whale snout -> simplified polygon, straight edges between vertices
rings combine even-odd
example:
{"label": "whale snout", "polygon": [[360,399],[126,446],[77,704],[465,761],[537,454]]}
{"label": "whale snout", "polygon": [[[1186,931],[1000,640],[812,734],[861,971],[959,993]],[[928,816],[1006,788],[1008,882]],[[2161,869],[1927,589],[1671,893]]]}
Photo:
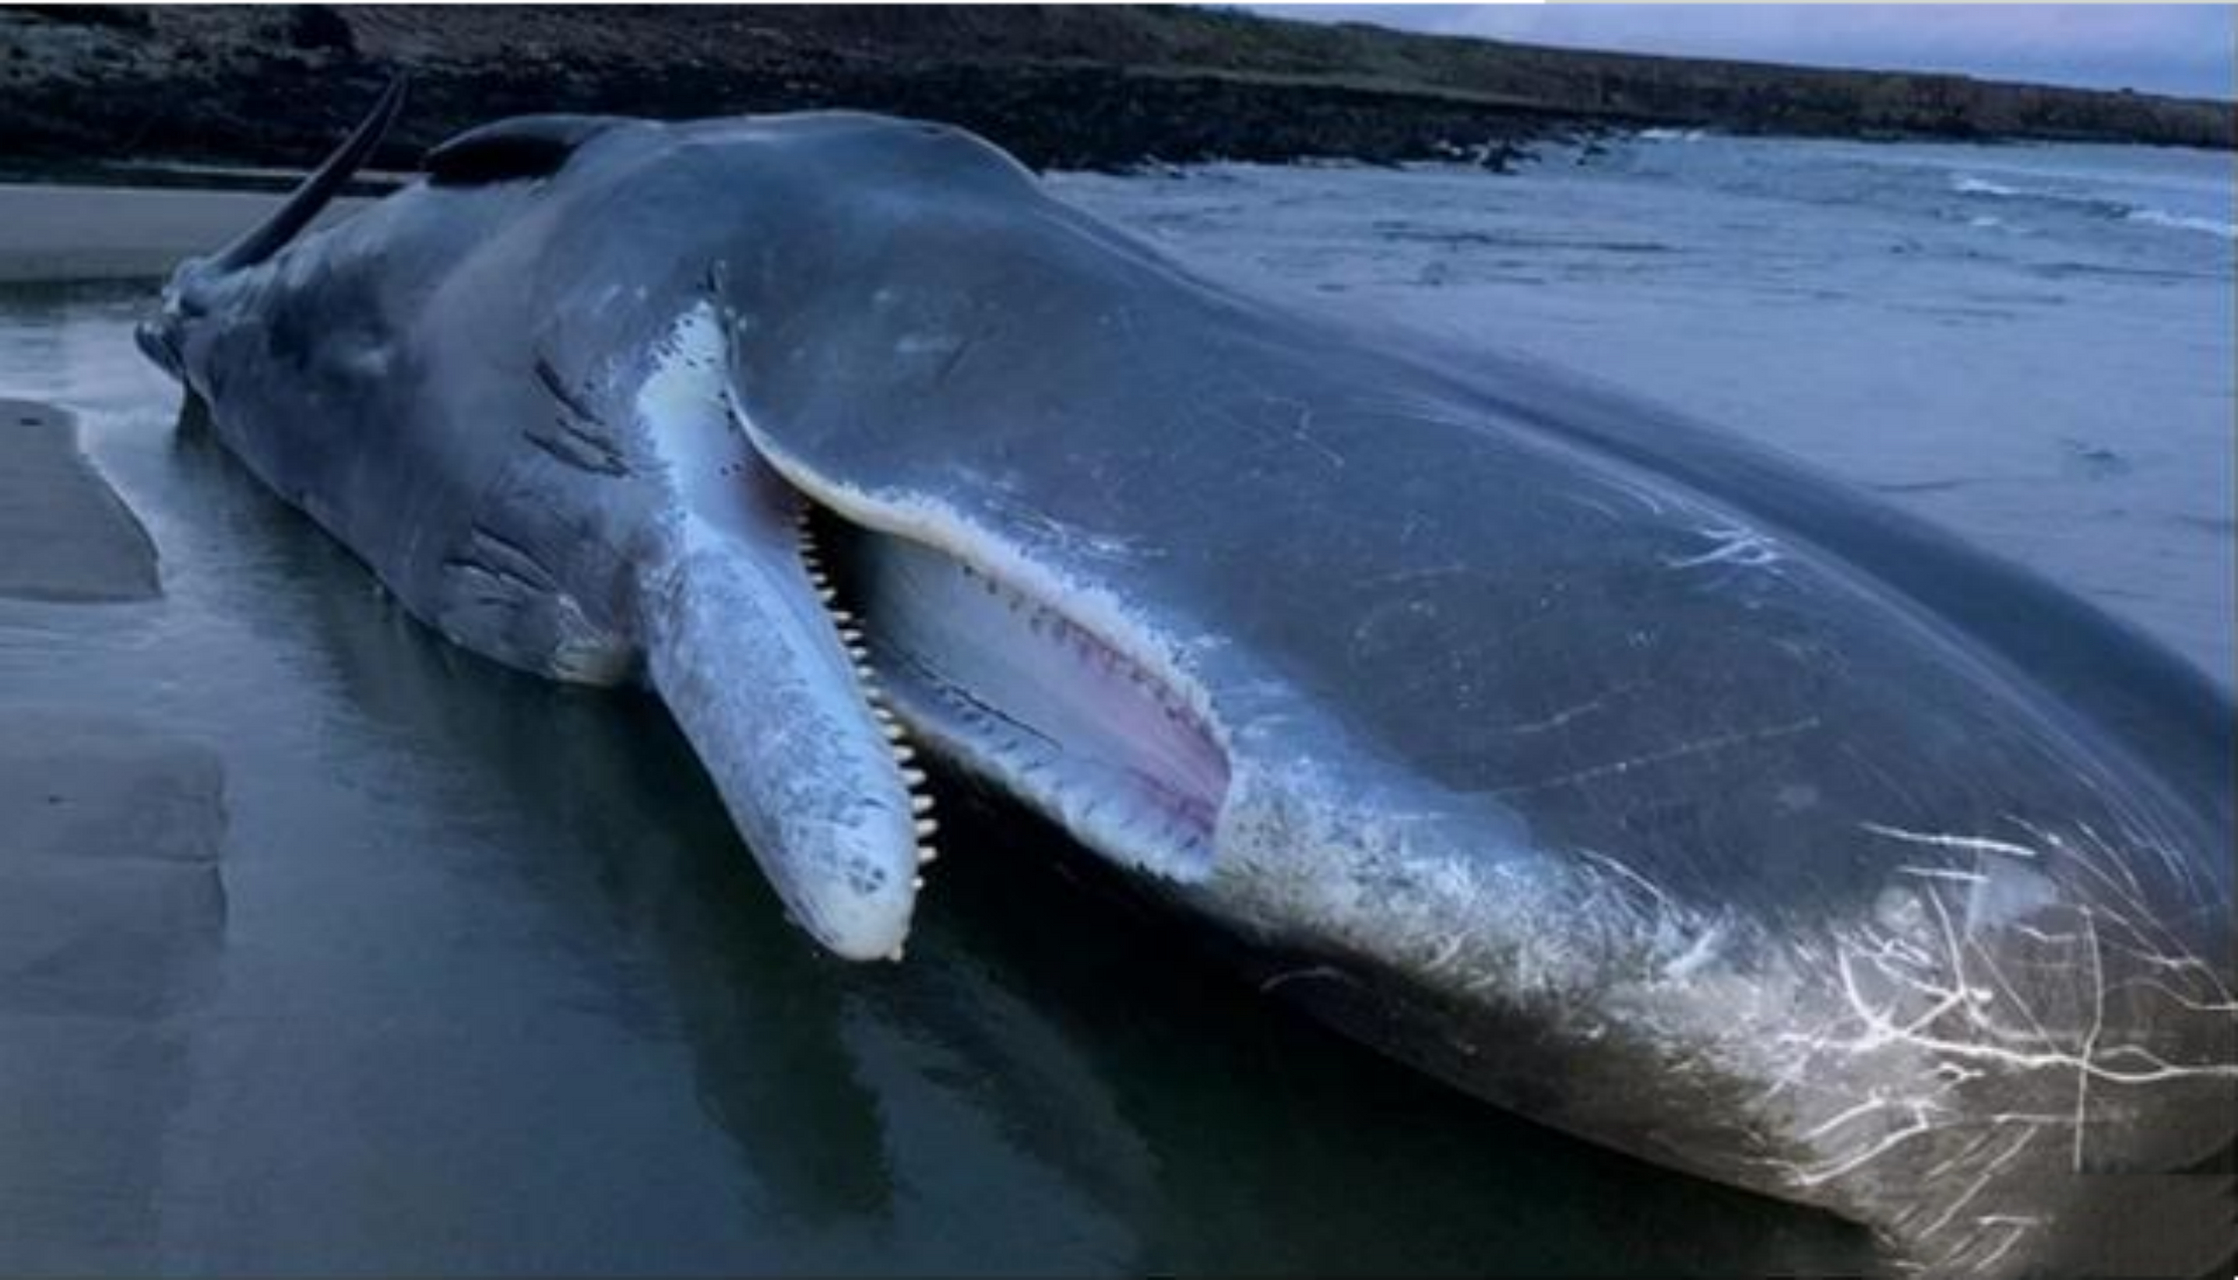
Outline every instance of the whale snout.
{"label": "whale snout", "polygon": [[134,327],[134,339],[141,353],[176,380],[184,380],[180,355],[171,336],[169,328],[156,320],[144,320]]}

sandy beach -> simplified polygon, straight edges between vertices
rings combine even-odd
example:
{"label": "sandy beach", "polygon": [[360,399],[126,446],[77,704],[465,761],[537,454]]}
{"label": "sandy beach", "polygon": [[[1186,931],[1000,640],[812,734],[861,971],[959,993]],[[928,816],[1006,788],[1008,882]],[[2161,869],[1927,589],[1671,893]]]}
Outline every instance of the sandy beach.
{"label": "sandy beach", "polygon": [[118,601],[149,598],[160,592],[156,548],[139,522],[78,449],[74,423],[66,411],[34,402],[0,399],[0,427],[9,448],[0,452],[0,597],[57,601]]}
{"label": "sandy beach", "polygon": [[9,732],[0,741],[0,1044],[0,1146],[11,1158],[0,1172],[0,1220],[8,1223],[10,1265],[36,1270],[103,1271],[144,1266],[161,1225],[156,1203],[167,1119],[188,1084],[179,1015],[212,980],[225,933],[226,903],[217,860],[225,827],[221,763],[213,751],[135,719],[42,711],[0,706]]}

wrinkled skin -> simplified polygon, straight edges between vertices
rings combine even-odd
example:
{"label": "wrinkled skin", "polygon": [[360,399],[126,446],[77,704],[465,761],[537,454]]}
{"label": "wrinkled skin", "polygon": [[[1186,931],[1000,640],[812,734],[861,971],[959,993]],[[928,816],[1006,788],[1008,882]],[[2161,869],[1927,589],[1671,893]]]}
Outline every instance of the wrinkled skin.
{"label": "wrinkled skin", "polygon": [[[2143,639],[2032,578],[1719,434],[1548,371],[1486,356],[1441,361],[1232,295],[1048,196],[1003,155],[951,129],[823,114],[682,124],[548,118],[482,130],[423,182],[258,264],[184,267],[144,344],[210,405],[218,433],[266,482],[352,548],[413,613],[472,651],[564,680],[645,683],[666,700],[797,919],[842,955],[887,955],[907,932],[920,804],[888,748],[887,708],[949,763],[1054,818],[1145,889],[1233,938],[1270,991],[1473,1092],[1599,1142],[1869,1224],[1898,1268],[1949,1274],[2209,1269],[2228,1246],[2221,1182],[2162,1178],[2229,1143],[2233,1122],[2231,710],[2226,695]],[[864,636],[833,617],[796,553],[795,518],[812,507]],[[868,656],[887,692],[857,681],[851,648]]]}

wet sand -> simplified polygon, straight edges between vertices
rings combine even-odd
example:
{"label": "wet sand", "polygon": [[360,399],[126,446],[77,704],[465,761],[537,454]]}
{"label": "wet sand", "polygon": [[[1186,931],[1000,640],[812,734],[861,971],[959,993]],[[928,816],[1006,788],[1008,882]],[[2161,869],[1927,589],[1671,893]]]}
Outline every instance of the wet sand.
{"label": "wet sand", "polygon": [[209,748],[159,733],[132,719],[7,705],[4,711],[12,732],[0,744],[0,936],[0,1021],[45,1015],[149,1021],[176,1006],[190,973],[183,956],[222,930],[223,908],[215,870],[223,828],[222,767]]}
{"label": "wet sand", "polygon": [[36,402],[0,399],[0,598],[74,602],[128,601],[154,597],[160,590],[156,548],[142,525],[78,449],[74,422],[67,412]]}
{"label": "wet sand", "polygon": [[[214,751],[127,714],[58,711],[38,704],[54,690],[21,683],[0,692],[0,1047],[0,1204],[8,1266],[31,1271],[143,1268],[161,1233],[155,1201],[169,1116],[186,1090],[183,1015],[209,983],[225,933],[225,901],[218,863],[225,826],[222,763]],[[156,547],[137,518],[79,450],[72,416],[31,400],[0,402],[0,597],[68,606],[151,598],[159,592]]]}
{"label": "wet sand", "polygon": [[[272,194],[209,190],[160,190],[85,186],[0,184],[0,283],[162,278],[185,256],[204,253],[222,245],[267,214],[280,197]],[[345,198],[332,207],[321,223],[343,216],[362,206],[365,201]]]}
{"label": "wet sand", "polygon": [[0,741],[0,1046],[0,1151],[0,1220],[10,1269],[77,1272],[145,1268],[161,1235],[156,1193],[164,1176],[163,1137],[188,1084],[183,1015],[213,979],[227,914],[217,861],[225,824],[221,763],[213,751],[127,719],[37,711],[0,703],[8,733]]}

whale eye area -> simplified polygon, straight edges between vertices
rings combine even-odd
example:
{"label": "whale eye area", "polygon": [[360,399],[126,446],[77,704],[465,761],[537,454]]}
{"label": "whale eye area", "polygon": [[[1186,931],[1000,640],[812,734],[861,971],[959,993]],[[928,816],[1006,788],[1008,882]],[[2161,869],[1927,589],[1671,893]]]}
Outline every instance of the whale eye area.
{"label": "whale eye area", "polygon": [[1125,865],[1185,883],[1209,873],[1217,819],[1229,786],[1229,761],[1216,736],[1184,695],[1118,644],[1026,590],[924,542],[865,529],[811,503],[814,538],[836,596],[833,607],[860,627],[867,665],[912,735],[952,763],[1061,825],[1090,849]]}

